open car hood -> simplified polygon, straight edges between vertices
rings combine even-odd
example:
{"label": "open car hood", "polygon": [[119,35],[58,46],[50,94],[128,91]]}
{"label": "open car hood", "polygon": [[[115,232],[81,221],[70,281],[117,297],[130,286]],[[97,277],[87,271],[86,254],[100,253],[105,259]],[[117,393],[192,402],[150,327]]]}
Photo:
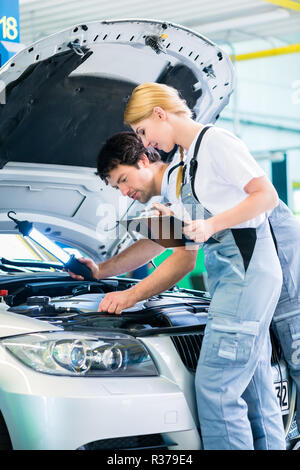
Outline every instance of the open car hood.
{"label": "open car hood", "polygon": [[[132,215],[139,212],[142,206],[104,184],[95,173],[96,160],[99,150],[109,136],[117,132],[129,129],[123,125],[123,115],[128,97],[138,84],[149,81],[164,83],[177,88],[194,112],[195,119],[203,123],[214,122],[228,101],[233,89],[233,68],[230,60],[224,51],[203,36],[177,25],[154,20],[133,20],[100,21],[79,25],[47,37],[26,48],[11,59],[0,71],[0,232],[11,233],[15,231],[14,224],[7,217],[8,210],[14,210],[20,220],[28,219],[41,231],[54,239],[82,249],[98,262],[113,254],[121,239],[125,243],[129,242],[125,229],[115,230],[116,220],[128,213]],[[108,209],[110,203],[117,208],[114,217]],[[171,159],[175,150],[169,154],[162,153],[163,159]]]}

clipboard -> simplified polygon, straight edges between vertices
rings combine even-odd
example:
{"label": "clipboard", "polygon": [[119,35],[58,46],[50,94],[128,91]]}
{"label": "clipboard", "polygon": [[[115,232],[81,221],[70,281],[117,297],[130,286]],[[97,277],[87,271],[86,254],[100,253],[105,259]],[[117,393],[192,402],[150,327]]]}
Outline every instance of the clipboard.
{"label": "clipboard", "polygon": [[145,216],[141,217],[129,218],[120,222],[127,230],[134,239],[136,234],[139,234],[146,238],[150,239],[155,242],[166,248],[171,248],[195,244],[195,242],[184,235],[183,232],[184,222],[172,215],[161,215],[157,216]]}

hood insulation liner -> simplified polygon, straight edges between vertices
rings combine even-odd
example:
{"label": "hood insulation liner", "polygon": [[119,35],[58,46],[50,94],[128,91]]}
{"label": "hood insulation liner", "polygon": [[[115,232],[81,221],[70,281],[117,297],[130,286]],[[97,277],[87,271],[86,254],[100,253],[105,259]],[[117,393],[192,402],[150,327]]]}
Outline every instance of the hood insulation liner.
{"label": "hood insulation liner", "polygon": [[[78,75],[70,76],[73,71],[89,58],[92,52],[85,48],[83,58],[72,50],[58,54],[30,66],[18,79],[7,86],[6,104],[0,105],[0,168],[10,161],[95,167],[98,153],[101,147],[112,134],[130,129],[122,123],[126,100],[137,84],[107,77]],[[201,89],[194,90],[193,86],[198,80],[191,70],[183,64],[172,65],[168,64],[156,81],[170,85],[180,90],[181,95],[192,110],[202,93]],[[162,153],[162,158],[167,161],[175,151],[168,154]]]}

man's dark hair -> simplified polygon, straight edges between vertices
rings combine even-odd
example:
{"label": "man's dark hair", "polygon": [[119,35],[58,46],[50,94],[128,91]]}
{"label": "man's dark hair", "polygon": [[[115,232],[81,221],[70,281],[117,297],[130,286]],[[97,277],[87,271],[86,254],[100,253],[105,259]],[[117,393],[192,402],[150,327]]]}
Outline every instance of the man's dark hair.
{"label": "man's dark hair", "polygon": [[104,180],[108,185],[107,178],[110,172],[120,164],[136,166],[137,168],[137,162],[141,159],[143,154],[145,154],[151,162],[159,161],[161,158],[159,153],[154,149],[150,150],[145,148],[140,138],[133,132],[120,132],[109,138],[101,149],[97,159],[97,173],[103,181]]}

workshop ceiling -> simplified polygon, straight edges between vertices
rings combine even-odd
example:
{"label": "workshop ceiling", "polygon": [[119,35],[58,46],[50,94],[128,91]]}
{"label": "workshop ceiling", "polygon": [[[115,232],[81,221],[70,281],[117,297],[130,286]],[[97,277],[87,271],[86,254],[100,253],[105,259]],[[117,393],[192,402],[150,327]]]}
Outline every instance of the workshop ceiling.
{"label": "workshop ceiling", "polygon": [[157,19],[182,25],[202,34],[218,44],[229,42],[233,43],[255,39],[279,40],[283,45],[293,43],[300,42],[300,0],[281,0],[277,1],[265,0],[153,0],[84,0],[20,0],[21,43],[28,45],[47,35],[83,22],[98,20],[128,18],[136,18]]}

